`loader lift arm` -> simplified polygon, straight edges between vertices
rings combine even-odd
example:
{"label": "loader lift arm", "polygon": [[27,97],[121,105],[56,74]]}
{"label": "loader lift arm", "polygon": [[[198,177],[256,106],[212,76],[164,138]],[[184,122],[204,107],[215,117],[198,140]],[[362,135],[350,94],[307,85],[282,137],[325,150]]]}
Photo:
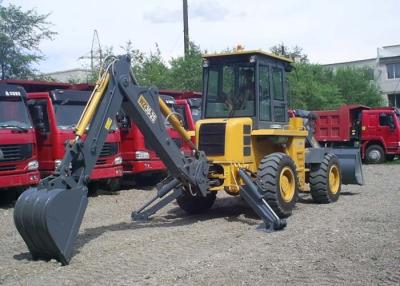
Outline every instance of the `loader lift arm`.
{"label": "loader lift arm", "polygon": [[[211,183],[208,178],[209,164],[204,152],[196,150],[194,157],[185,157],[172,139],[168,136],[161,114],[165,116],[186,141],[190,141],[190,136],[186,132],[164,102],[159,97],[156,89],[139,87],[132,73],[129,56],[113,57],[95,88],[89,101],[76,127],[76,138],[67,144],[65,155],[55,174],[43,180],[38,187],[24,192],[18,200],[15,207],[14,214],[15,225],[26,243],[33,259],[50,259],[55,258],[65,265],[68,264],[73,254],[73,244],[77,235],[88,203],[86,186],[113,121],[120,109],[126,114],[133,119],[151,147],[165,164],[169,172],[169,177],[157,186],[157,196],[138,211],[131,216],[136,219],[145,219],[186,191],[199,196],[207,196]],[[249,196],[244,197],[249,204],[253,207],[271,229],[280,229],[287,225],[285,221],[279,219],[257,195],[257,190],[255,186],[248,189]],[[159,198],[162,200],[148,209],[148,207]],[[165,196],[172,190],[172,194]],[[243,172],[242,176],[247,177]]]}

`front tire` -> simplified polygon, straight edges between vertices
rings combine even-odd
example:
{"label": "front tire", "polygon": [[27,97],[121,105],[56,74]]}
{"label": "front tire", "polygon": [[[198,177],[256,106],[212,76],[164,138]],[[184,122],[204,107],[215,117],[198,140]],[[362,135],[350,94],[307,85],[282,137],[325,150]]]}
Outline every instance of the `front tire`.
{"label": "front tire", "polygon": [[202,213],[210,209],[212,206],[216,198],[216,194],[215,192],[211,192],[205,197],[204,197],[200,195],[192,196],[188,191],[184,191],[182,195],[176,199],[177,202],[180,208],[184,210],[186,212],[190,214],[197,214]]}
{"label": "front tire", "polygon": [[321,164],[318,164],[311,166],[311,170],[309,176],[310,191],[314,202],[319,203],[331,203],[337,201],[340,195],[341,187],[341,175],[339,166],[339,162],[336,156],[332,154],[326,154]]}
{"label": "front tire", "polygon": [[257,182],[263,191],[264,198],[278,216],[281,218],[287,217],[291,215],[292,211],[295,206],[298,194],[298,188],[299,184],[294,161],[290,157],[283,153],[274,153],[264,157],[260,163],[257,174]]}
{"label": "front tire", "polygon": [[365,156],[366,160],[367,163],[372,164],[379,164],[384,162],[385,161],[385,157],[384,150],[380,145],[369,145],[371,146],[367,147]]}

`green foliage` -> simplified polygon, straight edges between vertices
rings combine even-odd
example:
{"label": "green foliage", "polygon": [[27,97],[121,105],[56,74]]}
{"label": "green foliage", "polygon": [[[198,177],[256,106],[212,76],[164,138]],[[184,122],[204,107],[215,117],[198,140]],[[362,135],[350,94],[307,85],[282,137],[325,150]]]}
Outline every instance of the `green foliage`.
{"label": "green foliage", "polygon": [[282,43],[279,44],[274,46],[270,48],[270,50],[273,54],[285,57],[297,62],[306,63],[308,63],[308,57],[303,51],[303,49],[298,46],[296,46],[292,48],[290,48]]}
{"label": "green foliage", "polygon": [[381,95],[377,87],[374,83],[369,80],[370,76],[367,69],[359,68],[341,68],[336,71],[334,81],[338,87],[344,99],[345,103],[350,104],[361,104],[373,107],[376,106],[380,106],[383,104]]}
{"label": "green foliage", "polygon": [[175,58],[170,61],[171,68],[170,69],[170,88],[180,90],[187,90],[202,91],[202,53],[200,47],[191,42],[189,52],[186,57],[181,57]]}
{"label": "green foliage", "polygon": [[291,107],[312,110],[335,108],[341,105],[344,101],[339,89],[333,81],[334,75],[332,71],[319,65],[303,63],[294,64],[295,68],[291,73],[288,74],[288,80],[290,89],[291,103]]}
{"label": "green foliage", "polygon": [[288,79],[293,107],[313,110],[324,109],[332,109],[344,104],[361,104],[369,106],[379,106],[383,104],[381,95],[376,85],[370,81],[368,73],[365,69],[355,68],[349,68],[339,69],[335,71],[320,65],[303,63],[296,63],[294,71],[288,74]]}
{"label": "green foliage", "polygon": [[56,33],[48,28],[52,25],[46,20],[49,15],[40,15],[34,9],[23,12],[20,7],[11,4],[7,7],[3,6],[0,1],[0,73],[1,79],[14,78],[19,78],[21,79],[34,76],[36,71],[32,66],[33,63],[37,63],[44,58],[40,51],[39,46],[40,42],[46,39],[52,39]]}

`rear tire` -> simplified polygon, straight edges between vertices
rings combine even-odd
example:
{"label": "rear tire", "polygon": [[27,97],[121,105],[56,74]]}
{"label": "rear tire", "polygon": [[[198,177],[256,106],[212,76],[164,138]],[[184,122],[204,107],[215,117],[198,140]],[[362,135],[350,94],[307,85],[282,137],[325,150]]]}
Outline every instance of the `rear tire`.
{"label": "rear tire", "polygon": [[200,196],[202,195],[192,196],[189,192],[185,191],[184,192],[180,197],[179,196],[176,200],[180,208],[184,210],[186,212],[190,214],[197,214],[202,213],[210,209],[212,206],[216,198],[216,193],[214,192],[209,193],[206,197]]}
{"label": "rear tire", "polygon": [[341,175],[339,166],[339,162],[336,156],[332,154],[326,154],[321,164],[318,164],[311,166],[311,170],[309,176],[310,191],[314,202],[319,203],[331,203],[337,201],[340,195],[341,187]]}
{"label": "rear tire", "polygon": [[365,155],[366,162],[370,164],[379,164],[384,162],[385,161],[385,157],[384,150],[380,145],[369,145],[371,146],[367,147]]}
{"label": "rear tire", "polygon": [[298,194],[298,188],[299,184],[294,161],[290,157],[283,153],[274,153],[264,157],[260,163],[257,174],[257,183],[262,189],[264,198],[278,216],[281,218],[287,217],[291,215],[296,203]]}

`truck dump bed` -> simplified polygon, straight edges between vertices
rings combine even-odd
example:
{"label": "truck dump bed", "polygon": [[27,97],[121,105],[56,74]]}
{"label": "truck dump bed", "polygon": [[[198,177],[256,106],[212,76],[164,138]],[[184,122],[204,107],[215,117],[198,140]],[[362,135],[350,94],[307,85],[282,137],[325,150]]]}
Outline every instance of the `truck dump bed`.
{"label": "truck dump bed", "polygon": [[339,109],[335,110],[328,110],[314,111],[318,116],[316,123],[316,128],[315,138],[320,142],[335,142],[339,141],[343,142],[352,140],[352,136],[356,135],[358,126],[361,119],[361,110],[371,109],[369,107],[361,105],[342,105]]}

